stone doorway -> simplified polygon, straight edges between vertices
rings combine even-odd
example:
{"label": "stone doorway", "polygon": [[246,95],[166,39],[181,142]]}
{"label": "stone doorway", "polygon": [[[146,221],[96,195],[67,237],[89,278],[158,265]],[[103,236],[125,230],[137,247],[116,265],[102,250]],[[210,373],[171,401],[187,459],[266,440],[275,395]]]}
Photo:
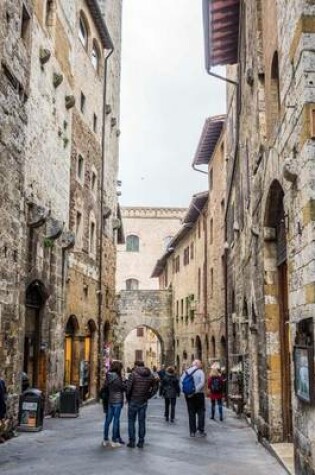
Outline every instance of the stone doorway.
{"label": "stone doorway", "polygon": [[270,439],[277,442],[292,442],[292,409],[291,394],[292,390],[290,365],[291,359],[288,295],[286,218],[283,204],[284,193],[280,183],[274,180],[269,191],[265,216],[265,232],[264,255],[265,277],[265,313],[267,356],[267,365],[269,369],[267,376],[268,387]]}
{"label": "stone doorway", "polygon": [[123,363],[125,368],[129,367],[132,368],[134,364],[134,361],[139,360],[144,361],[145,365],[151,369],[154,367],[160,368],[164,362],[163,353],[164,355],[164,347],[162,338],[157,331],[146,325],[140,325],[129,332],[124,341],[123,348]]}
{"label": "stone doorway", "polygon": [[45,391],[46,387],[46,375],[47,371],[46,364],[46,354],[48,349],[46,342],[42,341],[42,333],[41,329],[42,325],[42,318],[45,304],[48,294],[44,285],[41,281],[35,280],[27,287],[25,303],[25,322],[24,345],[23,371],[28,375],[30,386]]}
{"label": "stone doorway", "polygon": [[77,318],[73,315],[71,315],[68,320],[66,325],[65,332],[65,358],[64,381],[65,385],[69,385],[73,384],[79,386],[79,354],[77,346],[78,346],[78,340],[77,336],[79,328]]}

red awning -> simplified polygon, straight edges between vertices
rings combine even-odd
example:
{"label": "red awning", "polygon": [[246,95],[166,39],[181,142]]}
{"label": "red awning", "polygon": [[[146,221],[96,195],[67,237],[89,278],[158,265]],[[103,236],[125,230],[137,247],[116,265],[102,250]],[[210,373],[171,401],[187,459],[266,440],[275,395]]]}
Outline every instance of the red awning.
{"label": "red awning", "polygon": [[206,60],[207,70],[213,66],[220,65],[234,64],[238,62],[239,19],[240,13],[240,0],[204,0],[204,19],[205,41]]}

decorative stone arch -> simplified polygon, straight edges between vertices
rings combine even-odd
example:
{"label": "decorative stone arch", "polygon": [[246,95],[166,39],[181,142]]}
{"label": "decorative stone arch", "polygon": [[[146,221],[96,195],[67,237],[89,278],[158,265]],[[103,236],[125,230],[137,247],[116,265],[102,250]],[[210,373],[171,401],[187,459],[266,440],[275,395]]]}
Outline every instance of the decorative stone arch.
{"label": "decorative stone arch", "polygon": [[269,405],[269,430],[270,438],[274,441],[290,441],[292,437],[291,379],[290,360],[290,333],[288,303],[287,262],[287,241],[286,218],[284,206],[284,191],[279,181],[273,180],[268,191],[264,213],[264,290],[265,302],[264,309],[266,340],[266,354],[268,371],[266,375],[267,381],[267,394]]}
{"label": "decorative stone arch", "polygon": [[174,365],[175,361],[175,355],[173,341],[173,324],[171,312],[171,294],[169,291],[149,290],[140,290],[136,291],[121,291],[117,298],[118,308],[118,324],[113,330],[114,336],[118,346],[119,354],[117,354],[117,349],[114,356],[123,359],[123,347],[125,339],[130,332],[137,327],[142,326],[152,329],[159,337],[162,344],[163,351],[162,356],[162,363],[166,365]]}
{"label": "decorative stone arch", "polygon": [[[144,329],[150,330],[154,334],[158,341],[159,345],[159,352],[158,351],[156,353],[156,357],[157,357],[159,353],[159,357],[157,362],[147,362],[147,365],[152,368],[154,366],[156,366],[161,367],[162,363],[163,364],[165,365],[165,361],[164,354],[165,356],[164,342],[161,335],[160,334],[157,330],[145,324],[141,324],[131,330],[131,331],[126,337],[124,341],[125,344],[125,342],[128,337],[134,330],[140,329]],[[146,359],[150,361],[150,355],[143,355],[143,360],[145,361]],[[125,357],[124,350],[124,344],[122,350],[120,350],[121,354]],[[132,363],[137,359],[134,354],[132,358]],[[120,359],[122,359],[121,357],[120,355]]]}

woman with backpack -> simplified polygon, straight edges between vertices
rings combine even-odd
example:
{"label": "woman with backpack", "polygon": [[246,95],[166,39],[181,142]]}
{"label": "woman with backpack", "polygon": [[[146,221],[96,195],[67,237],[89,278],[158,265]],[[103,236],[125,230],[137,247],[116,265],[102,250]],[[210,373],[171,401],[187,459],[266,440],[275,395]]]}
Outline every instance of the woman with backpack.
{"label": "woman with backpack", "polygon": [[174,367],[170,366],[166,369],[164,376],[161,381],[161,393],[164,398],[165,404],[165,410],[164,414],[166,422],[174,423],[175,415],[176,399],[180,394],[180,388],[179,383]]}
{"label": "woman with backpack", "polygon": [[211,419],[215,420],[215,408],[216,404],[218,405],[220,421],[223,421],[223,408],[222,403],[224,384],[223,379],[217,368],[211,368],[210,375],[208,379],[208,383],[209,397],[211,401]]}
{"label": "woman with backpack", "polygon": [[[122,377],[122,370],[123,364],[119,361],[113,361],[110,369],[106,376],[105,382],[101,392],[106,416],[104,426],[104,439],[102,445],[105,447],[119,447],[126,443],[121,439],[120,432],[120,415],[124,400],[124,393],[126,390],[126,384]],[[109,442],[109,430],[112,422],[113,422],[112,442]]]}

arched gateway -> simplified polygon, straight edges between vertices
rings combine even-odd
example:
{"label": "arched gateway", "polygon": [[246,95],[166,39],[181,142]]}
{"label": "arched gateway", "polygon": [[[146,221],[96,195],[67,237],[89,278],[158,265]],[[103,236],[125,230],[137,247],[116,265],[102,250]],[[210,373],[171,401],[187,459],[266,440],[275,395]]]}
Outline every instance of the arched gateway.
{"label": "arched gateway", "polygon": [[117,295],[118,311],[118,322],[115,333],[115,339],[118,346],[119,344],[119,356],[123,361],[124,345],[124,341],[132,330],[142,326],[152,329],[158,336],[161,343],[162,351],[161,360],[164,365],[174,364],[174,357],[175,359],[173,340],[173,326],[171,314],[171,294],[169,291],[153,290],[140,290],[136,291],[132,291],[122,291]]}

